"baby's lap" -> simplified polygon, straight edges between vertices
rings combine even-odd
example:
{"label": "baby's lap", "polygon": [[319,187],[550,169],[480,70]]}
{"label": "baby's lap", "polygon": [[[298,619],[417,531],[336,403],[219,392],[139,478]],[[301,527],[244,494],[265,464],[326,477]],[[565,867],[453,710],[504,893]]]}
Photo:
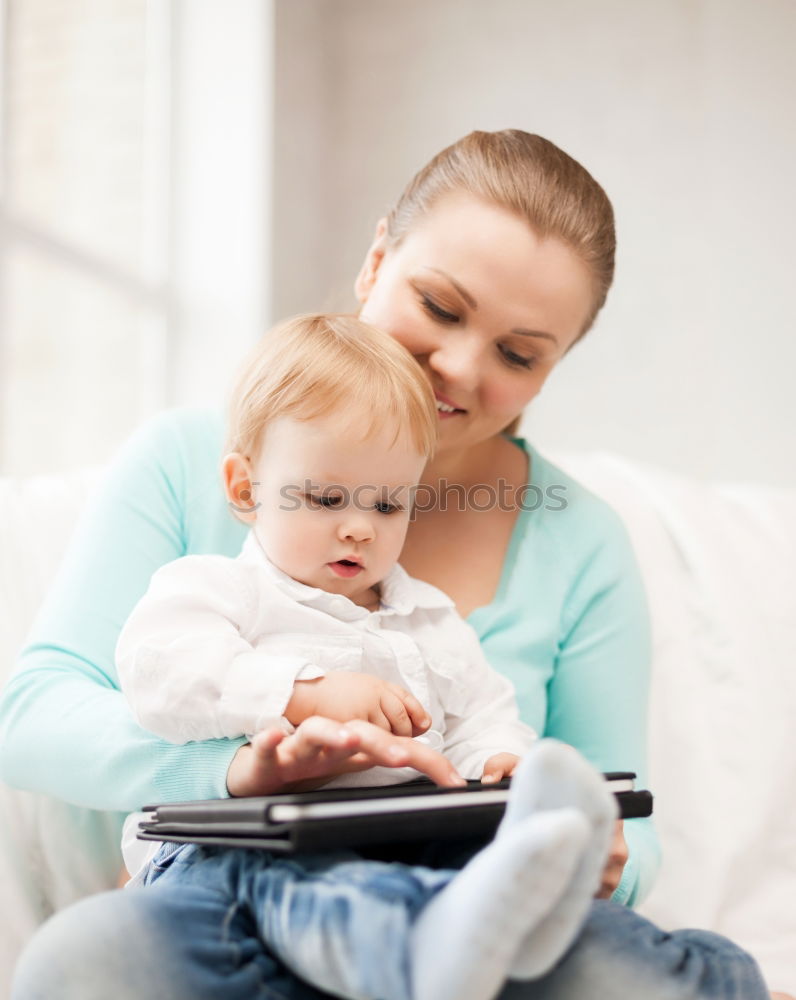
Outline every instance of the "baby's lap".
{"label": "baby's lap", "polygon": [[212,886],[220,890],[226,888],[231,891],[234,887],[263,873],[275,870],[288,870],[297,874],[322,874],[325,869],[361,861],[361,857],[352,851],[329,852],[323,855],[305,855],[294,857],[265,850],[205,845],[164,843],[148,867],[142,883],[147,887],[160,886],[178,880],[184,883]]}
{"label": "baby's lap", "polygon": [[422,905],[428,897],[448,882],[454,873],[452,869],[429,866],[364,855],[354,850],[343,850],[313,854],[287,855],[256,849],[164,844],[147,870],[142,883],[149,891],[178,883],[182,886],[191,885],[216,894],[226,900],[236,900],[241,907],[249,907],[256,914],[265,902],[273,903],[277,897],[269,890],[276,886],[304,887],[311,893],[336,898],[342,895],[361,900],[364,905],[404,905],[413,910]]}

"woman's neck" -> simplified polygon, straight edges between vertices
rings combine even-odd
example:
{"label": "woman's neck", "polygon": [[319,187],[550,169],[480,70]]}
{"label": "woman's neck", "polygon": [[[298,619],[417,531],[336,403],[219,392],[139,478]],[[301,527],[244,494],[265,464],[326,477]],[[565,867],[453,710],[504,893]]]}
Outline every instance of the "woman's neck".
{"label": "woman's neck", "polygon": [[472,447],[456,450],[450,449],[438,452],[425,468],[421,480],[421,485],[431,488],[437,488],[443,480],[450,484],[458,484],[469,487],[482,483],[489,483],[497,476],[502,464],[501,460],[507,441],[499,434]]}

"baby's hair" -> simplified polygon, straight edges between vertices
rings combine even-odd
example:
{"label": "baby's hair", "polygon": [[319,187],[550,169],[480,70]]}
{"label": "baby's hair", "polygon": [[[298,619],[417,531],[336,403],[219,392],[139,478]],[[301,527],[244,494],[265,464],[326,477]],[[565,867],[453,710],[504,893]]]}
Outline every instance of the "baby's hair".
{"label": "baby's hair", "polygon": [[266,333],[244,365],[231,395],[226,452],[238,452],[255,460],[267,425],[281,416],[307,422],[338,414],[346,426],[362,426],[361,441],[370,440],[386,428],[396,428],[396,440],[404,434],[421,455],[431,456],[436,445],[438,420],[435,399],[429,382],[411,354],[391,336],[350,315],[309,314],[283,321]]}

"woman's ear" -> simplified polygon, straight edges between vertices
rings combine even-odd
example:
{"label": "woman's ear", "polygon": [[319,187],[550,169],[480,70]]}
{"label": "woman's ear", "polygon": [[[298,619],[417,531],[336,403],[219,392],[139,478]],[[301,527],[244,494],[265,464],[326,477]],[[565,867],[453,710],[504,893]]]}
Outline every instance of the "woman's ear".
{"label": "woman's ear", "polygon": [[259,505],[256,501],[254,488],[256,484],[252,481],[252,472],[249,460],[242,453],[235,452],[225,456],[222,462],[221,469],[223,483],[228,503],[236,517],[245,523],[253,523],[256,519],[256,511]]}
{"label": "woman's ear", "polygon": [[365,303],[375,282],[386,251],[387,221],[386,217],[378,221],[374,239],[367,253],[360,271],[355,281],[354,288],[357,299],[361,305]]}

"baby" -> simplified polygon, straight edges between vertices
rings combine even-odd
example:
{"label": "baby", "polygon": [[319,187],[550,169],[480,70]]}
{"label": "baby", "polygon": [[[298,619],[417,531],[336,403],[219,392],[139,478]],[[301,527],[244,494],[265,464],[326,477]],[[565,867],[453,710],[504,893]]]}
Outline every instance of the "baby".
{"label": "baby", "polygon": [[[267,852],[166,845],[137,856],[132,837],[124,856],[137,882],[196,877],[219,890],[243,882],[261,939],[297,974],[325,991],[349,998],[488,1000],[508,977],[533,978],[550,968],[571,942],[597,887],[616,809],[599,776],[572,750],[545,740],[532,749],[536,734],[520,722],[511,684],[488,666],[475,634],[441,591],[406,574],[397,563],[411,515],[413,494],[436,440],[437,414],[433,393],[418,364],[395,340],[349,316],[306,316],[282,324],[263,339],[233,392],[229,448],[221,467],[226,495],[236,515],[253,527],[238,558],[190,555],[160,569],[123,630],[116,650],[120,682],[140,725],[173,742],[249,736],[277,727],[291,729],[315,714],[343,722],[363,719],[401,736],[428,740],[464,777],[495,781],[515,773],[510,804],[495,841],[471,859],[461,871],[381,863],[347,852],[282,858]],[[417,776],[406,768],[373,768],[342,776],[328,785],[385,784]]]}

